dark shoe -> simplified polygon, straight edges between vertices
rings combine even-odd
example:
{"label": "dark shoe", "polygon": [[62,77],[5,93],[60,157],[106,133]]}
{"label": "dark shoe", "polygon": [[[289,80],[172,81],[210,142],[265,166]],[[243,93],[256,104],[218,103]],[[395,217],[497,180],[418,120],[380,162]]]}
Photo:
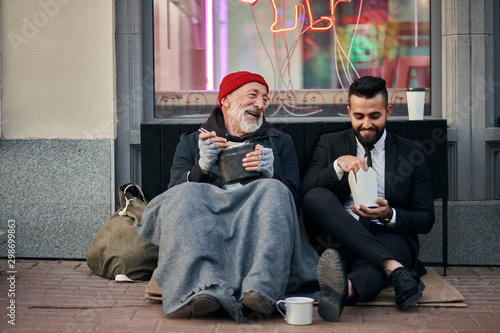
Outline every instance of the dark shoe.
{"label": "dark shoe", "polygon": [[192,299],[191,304],[191,312],[193,316],[202,316],[218,310],[220,309],[220,305],[216,299],[212,296],[207,294],[199,294]]}
{"label": "dark shoe", "polygon": [[272,303],[268,300],[261,294],[257,292],[248,292],[250,293],[245,293],[243,297],[241,302],[243,306],[249,309],[260,313],[267,317],[273,314],[274,308]]}
{"label": "dark shoe", "polygon": [[338,320],[343,310],[348,294],[348,287],[347,278],[340,255],[335,249],[328,249],[323,252],[320,258],[317,269],[317,276],[320,287],[320,296],[318,306],[318,312],[322,319],[333,322]]}
{"label": "dark shoe", "polygon": [[400,267],[391,272],[391,282],[395,292],[395,299],[399,309],[402,310],[406,309],[409,305],[415,302],[423,296],[422,292],[425,288],[425,286],[416,273],[411,271],[404,267]]}

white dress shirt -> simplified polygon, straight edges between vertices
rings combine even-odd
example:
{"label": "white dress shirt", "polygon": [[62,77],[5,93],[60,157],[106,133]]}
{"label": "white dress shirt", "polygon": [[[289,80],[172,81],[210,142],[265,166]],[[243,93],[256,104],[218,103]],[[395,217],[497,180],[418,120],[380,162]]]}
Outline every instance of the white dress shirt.
{"label": "white dress shirt", "polygon": [[[386,130],[384,128],[384,132],[381,138],[375,143],[374,147],[371,151],[372,163],[372,167],[377,175],[377,186],[378,198],[385,199],[385,141],[387,134]],[[344,205],[344,208],[354,217],[359,221],[359,216],[352,211],[350,207],[354,202],[351,195]],[[365,156],[365,149],[356,137],[356,156],[362,158]],[[334,161],[333,166],[337,174],[339,180],[341,180],[344,175],[344,171],[338,166],[338,159]],[[394,227],[396,222],[396,213],[395,209],[391,208],[393,212],[393,216],[391,220],[387,225],[387,227]],[[382,225],[385,225],[377,220],[372,220],[372,222]]]}

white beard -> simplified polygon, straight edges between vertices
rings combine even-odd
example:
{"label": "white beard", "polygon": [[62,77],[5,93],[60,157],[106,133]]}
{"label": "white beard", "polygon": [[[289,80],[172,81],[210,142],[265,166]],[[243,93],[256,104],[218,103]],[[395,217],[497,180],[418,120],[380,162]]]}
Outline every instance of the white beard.
{"label": "white beard", "polygon": [[[242,109],[233,104],[228,110],[228,114],[239,123],[241,131],[248,134],[257,131],[261,126],[263,122],[263,115],[262,111],[261,111],[256,108],[252,106],[248,106]],[[245,116],[246,111],[254,112],[259,114],[259,117],[254,121],[248,120]]]}

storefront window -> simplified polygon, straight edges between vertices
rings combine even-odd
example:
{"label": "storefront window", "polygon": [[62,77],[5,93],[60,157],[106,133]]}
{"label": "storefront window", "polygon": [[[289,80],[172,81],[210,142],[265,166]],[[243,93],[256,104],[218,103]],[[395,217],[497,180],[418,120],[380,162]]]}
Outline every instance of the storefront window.
{"label": "storefront window", "polygon": [[266,110],[267,117],[312,116],[341,116],[346,114],[346,90],[352,81],[361,76],[368,75],[382,76],[387,82],[394,115],[407,115],[405,89],[409,87],[426,87],[426,115],[430,115],[430,0],[333,0],[329,1],[301,0],[154,0],[155,117],[188,117],[208,115],[216,104],[217,88],[223,76],[233,71],[246,70],[262,74],[270,85],[272,101]]}

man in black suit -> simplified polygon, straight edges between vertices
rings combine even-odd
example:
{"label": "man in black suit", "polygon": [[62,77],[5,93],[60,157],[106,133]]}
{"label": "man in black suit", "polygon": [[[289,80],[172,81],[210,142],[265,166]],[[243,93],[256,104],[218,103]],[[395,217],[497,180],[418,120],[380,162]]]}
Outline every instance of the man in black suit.
{"label": "man in black suit", "polygon": [[[415,142],[400,137],[385,130],[385,125],[391,114],[392,106],[388,104],[388,93],[383,79],[369,76],[354,81],[349,90],[349,112],[352,128],[341,132],[321,135],[310,165],[301,186],[302,204],[308,237],[313,241],[320,235],[328,237],[334,242],[339,244],[338,250],[328,249],[323,252],[318,267],[318,279],[321,289],[318,311],[323,320],[337,321],[345,304],[352,304],[373,298],[385,287],[392,283],[395,291],[395,298],[399,309],[403,310],[420,298],[425,287],[419,278],[427,272],[418,258],[419,248],[418,234],[429,233],[434,223],[434,203],[426,157]],[[352,197],[347,174],[362,169],[367,171],[370,164],[377,174],[377,207],[355,206]]]}

